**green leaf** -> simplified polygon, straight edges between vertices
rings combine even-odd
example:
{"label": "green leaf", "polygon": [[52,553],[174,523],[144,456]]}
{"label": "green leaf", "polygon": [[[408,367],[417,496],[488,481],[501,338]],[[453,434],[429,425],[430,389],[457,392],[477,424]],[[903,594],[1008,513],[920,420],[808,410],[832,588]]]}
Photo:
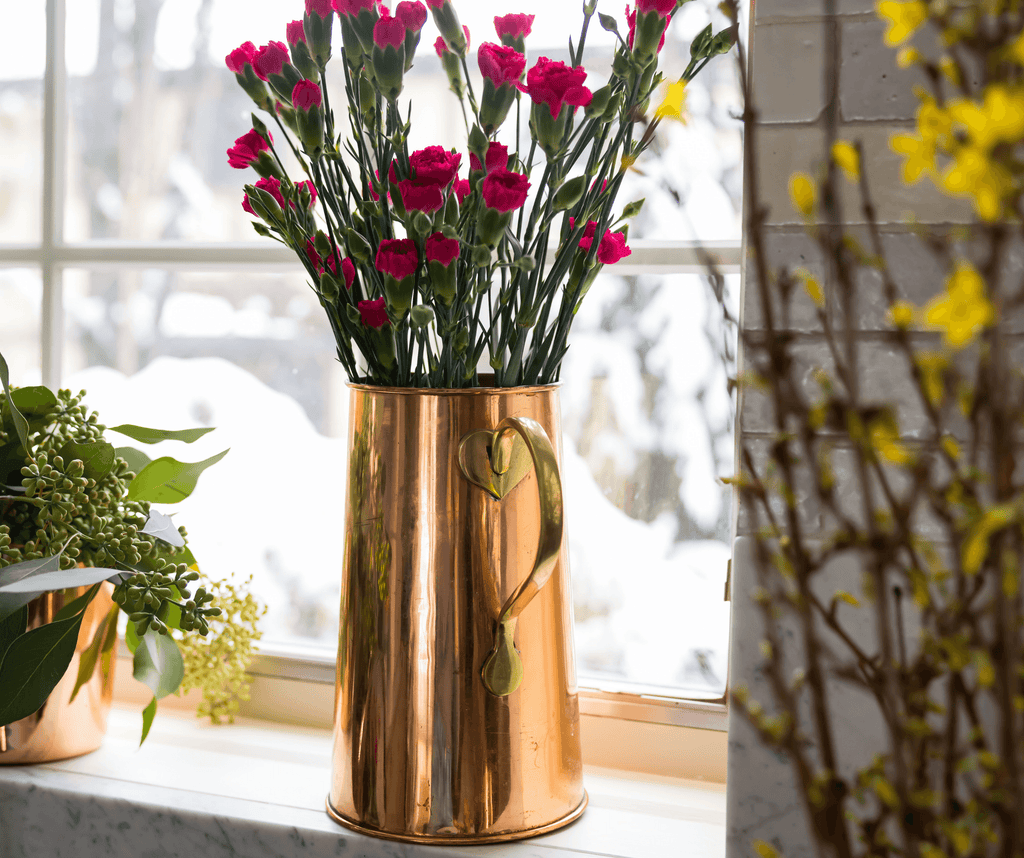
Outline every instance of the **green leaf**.
{"label": "green leaf", "polygon": [[115,457],[115,448],[107,442],[101,441],[83,442],[71,441],[62,446],[58,453],[66,463],[76,459],[82,460],[85,467],[85,476],[97,481],[101,480],[109,474],[113,468]]}
{"label": "green leaf", "polygon": [[182,463],[170,457],[163,457],[155,460],[145,467],[129,485],[127,499],[155,503],[176,503],[189,496],[194,489],[201,473],[227,455],[228,449],[201,462],[195,463]]}
{"label": "green leaf", "polygon": [[27,628],[28,610],[24,605],[20,610],[14,613],[6,619],[0,622],[0,666],[2,666],[5,653],[11,644],[25,632]]}
{"label": "green leaf", "polygon": [[119,574],[121,570],[102,567],[89,567],[83,568],[75,567],[68,570],[46,571],[0,587],[0,596],[7,594],[29,594],[38,595],[49,591],[66,589],[93,585],[106,580],[114,574]]}
{"label": "green leaf", "polygon": [[110,627],[113,626],[116,634],[116,628],[118,608],[115,604],[106,615],[96,631],[87,649],[81,654],[77,679],[69,702],[74,700],[78,692],[91,679],[100,655],[109,636]]}
{"label": "green leaf", "polygon": [[[0,586],[16,582],[36,574],[59,570],[60,555],[52,556],[13,564],[0,570]],[[6,619],[29,603],[36,595],[32,593],[10,593],[0,592],[0,622]]]}
{"label": "green leaf", "polygon": [[86,593],[67,604],[56,613],[53,618],[55,620],[62,620],[75,615],[85,610],[85,609],[98,592],[101,585],[97,583],[90,588]]}
{"label": "green leaf", "polygon": [[135,679],[147,685],[153,692],[156,698],[162,698],[174,692],[180,685],[184,676],[184,667],[181,652],[176,642],[169,636],[150,631],[143,635],[134,655],[133,674]]}
{"label": "green leaf", "polygon": [[74,655],[83,614],[65,620],[52,622],[27,632],[12,643],[0,668],[0,724],[9,724],[28,716],[39,709],[65,673]]}
{"label": "green leaf", "polygon": [[153,460],[144,453],[132,447],[119,447],[114,450],[115,456],[124,459],[133,473],[138,474]]}
{"label": "green leaf", "polygon": [[130,424],[122,424],[106,430],[117,432],[141,443],[152,444],[167,440],[179,441],[190,444],[212,431],[215,427],[196,428],[181,430],[164,430],[142,427]]}
{"label": "green leaf", "polygon": [[134,654],[138,647],[140,640],[136,628],[135,623],[129,620],[127,623],[125,633],[125,643],[130,653]]}
{"label": "green leaf", "polygon": [[157,711],[157,699],[155,696],[142,712],[143,720],[143,725],[142,734],[140,742],[140,748],[148,736]]}
{"label": "green leaf", "polygon": [[28,435],[28,423],[24,416],[13,402],[9,380],[9,369],[6,361],[0,352],[0,381],[7,399],[18,438],[24,450],[29,450]]}
{"label": "green leaf", "polygon": [[34,418],[45,418],[54,412],[57,407],[57,399],[54,393],[48,388],[44,386],[21,387],[12,392],[11,397],[16,407],[27,420]]}

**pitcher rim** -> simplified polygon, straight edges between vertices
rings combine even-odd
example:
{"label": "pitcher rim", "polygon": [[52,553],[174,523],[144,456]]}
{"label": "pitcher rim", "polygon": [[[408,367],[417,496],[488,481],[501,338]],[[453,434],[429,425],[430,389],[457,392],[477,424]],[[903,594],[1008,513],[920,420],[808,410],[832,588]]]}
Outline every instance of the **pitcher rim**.
{"label": "pitcher rim", "polygon": [[[491,396],[503,394],[524,393],[540,393],[557,391],[561,386],[561,382],[556,382],[544,385],[526,385],[506,387],[485,386],[466,388],[432,388],[398,387],[351,382],[346,382],[348,388],[358,391],[404,395],[462,396],[485,395]],[[484,378],[488,376],[481,374]]]}

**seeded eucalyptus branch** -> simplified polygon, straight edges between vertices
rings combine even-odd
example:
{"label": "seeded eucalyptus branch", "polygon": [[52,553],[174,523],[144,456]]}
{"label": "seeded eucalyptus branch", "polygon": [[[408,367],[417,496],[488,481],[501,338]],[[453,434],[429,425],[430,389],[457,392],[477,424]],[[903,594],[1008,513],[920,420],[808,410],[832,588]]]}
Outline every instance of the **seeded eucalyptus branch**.
{"label": "seeded eucalyptus branch", "polygon": [[[172,503],[190,495],[201,473],[228,452],[194,464],[163,457],[153,461],[134,447],[115,448],[106,438],[114,432],[145,444],[172,439],[191,443],[210,429],[169,432],[130,425],[107,428],[82,403],[83,394],[37,387],[10,387],[6,365],[0,357],[4,393],[0,397],[0,595],[0,726],[22,719],[39,708],[69,667],[84,615],[105,581],[112,582],[115,607],[103,620],[83,654],[74,694],[86,683],[116,643],[117,608],[128,616],[127,641],[135,656],[134,675],[152,689],[155,698],[144,714],[143,739],[151,724],[158,698],[174,691],[182,681],[183,659],[171,631],[207,636],[210,621],[222,614],[213,594],[203,585],[183,529],[151,507],[151,502]],[[37,595],[62,590],[69,601],[51,624],[28,630],[28,605]],[[88,588],[75,599],[76,588]]]}
{"label": "seeded eucalyptus branch", "polygon": [[[392,11],[372,0],[306,0],[306,16],[287,25],[287,43],[242,44],[225,62],[258,107],[271,113],[279,143],[255,113],[252,129],[227,150],[231,166],[254,169],[262,179],[247,187],[243,207],[257,217],[254,229],[291,247],[303,263],[335,334],[338,358],[352,380],[388,386],[445,387],[479,386],[478,365],[489,362],[495,386],[545,384],[557,380],[573,317],[602,267],[629,255],[627,220],[639,212],[642,201],[631,202],[616,216],[616,198],[625,174],[648,148],[660,120],[674,111],[664,105],[648,118],[649,102],[663,81],[657,66],[665,32],[681,0],[639,0],[627,11],[628,33],[623,38],[613,17],[602,14],[599,23],[618,38],[608,84],[591,92],[581,61],[597,2],[583,3],[583,22],[567,65],[541,57],[527,72],[526,43],[535,16],[509,15],[494,18],[500,44],[484,42],[476,53],[484,85],[478,94],[468,70],[469,37],[449,0],[427,0],[441,35],[434,48],[460,106],[468,142],[469,177],[459,177],[462,155],[436,146],[409,152],[410,108],[400,102],[404,75],[411,67],[428,10],[419,0],[402,0]],[[712,57],[731,48],[730,30],[712,36],[710,26],[698,36],[670,104],[680,102],[682,88]],[[345,92],[336,117],[326,72],[337,11]],[[287,177],[276,151],[282,137],[308,179],[296,183]],[[511,151],[497,138],[515,109],[515,141],[529,140],[522,151]]]}

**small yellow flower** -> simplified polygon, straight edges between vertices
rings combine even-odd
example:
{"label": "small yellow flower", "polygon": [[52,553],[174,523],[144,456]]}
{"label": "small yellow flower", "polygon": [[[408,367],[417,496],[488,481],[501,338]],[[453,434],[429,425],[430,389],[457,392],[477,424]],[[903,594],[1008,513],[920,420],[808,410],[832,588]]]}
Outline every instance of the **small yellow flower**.
{"label": "small yellow flower", "polygon": [[888,29],[885,35],[885,43],[891,47],[895,47],[904,43],[927,19],[928,15],[926,3],[921,0],[882,0],[876,4],[876,10],[879,17],[888,20]]}
{"label": "small yellow flower", "polygon": [[958,87],[960,80],[960,72],[958,67],[950,55],[944,55],[939,62],[939,69],[949,82]]}
{"label": "small yellow flower", "polygon": [[791,175],[789,191],[794,207],[806,217],[812,215],[816,202],[816,189],[810,176],[806,173],[798,172]]}
{"label": "small yellow flower", "polygon": [[858,151],[849,141],[839,140],[833,144],[831,152],[834,161],[842,170],[849,181],[856,182],[860,179],[860,160]]}
{"label": "small yellow flower", "polygon": [[896,59],[898,67],[902,69],[906,69],[913,65],[920,63],[924,59],[919,51],[912,47],[905,47],[898,52]]}
{"label": "small yellow flower", "polygon": [[869,428],[869,437],[872,448],[885,460],[898,465],[905,465],[913,460],[913,456],[901,442],[900,444],[898,429],[895,419],[888,415],[872,422]]}
{"label": "small yellow flower", "polygon": [[954,162],[942,176],[942,185],[950,194],[971,197],[978,216],[989,222],[997,221],[1003,212],[1003,200],[1014,191],[1013,177],[1002,164],[995,163],[987,153],[973,146],[964,146],[955,153]]}
{"label": "small yellow flower", "polygon": [[991,325],[995,319],[995,308],[988,299],[984,280],[974,267],[962,260],[947,281],[945,295],[936,297],[925,307],[925,317],[928,324],[942,330],[944,342],[956,350],[962,348],[971,342],[983,328]]}
{"label": "small yellow flower", "polygon": [[655,117],[659,119],[669,118],[685,123],[684,113],[686,98],[686,81],[678,80],[668,85],[666,91],[665,98],[655,112]]}
{"label": "small yellow flower", "polygon": [[916,314],[916,308],[909,302],[900,300],[893,303],[889,310],[889,320],[893,327],[907,329],[913,324]]}
{"label": "small yellow flower", "polygon": [[1008,55],[1011,60],[1019,65],[1024,66],[1024,30],[1021,34],[1008,48]]}
{"label": "small yellow flower", "polygon": [[824,294],[821,285],[811,274],[805,267],[795,270],[794,275],[802,282],[807,293],[816,306],[820,308],[824,307],[825,301]]}

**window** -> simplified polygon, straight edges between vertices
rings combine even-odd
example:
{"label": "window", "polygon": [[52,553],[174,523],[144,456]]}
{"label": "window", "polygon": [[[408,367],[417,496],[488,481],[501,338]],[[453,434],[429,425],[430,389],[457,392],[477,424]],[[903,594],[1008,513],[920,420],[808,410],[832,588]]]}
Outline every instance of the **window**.
{"label": "window", "polygon": [[[290,253],[255,235],[239,205],[244,177],[227,165],[224,150],[246,130],[251,104],[223,66],[223,55],[248,38],[259,44],[284,37],[281,4],[218,0],[47,1],[10,10],[11,30],[22,35],[0,58],[0,117],[8,143],[0,170],[0,305],[5,323],[3,348],[16,382],[84,387],[105,421],[167,426],[209,424],[219,429],[201,442],[233,449],[180,510],[205,567],[254,577],[254,586],[271,608],[266,623],[264,673],[324,676],[337,626],[337,551],[323,535],[343,503],[344,481],[309,477],[344,472],[347,395],[326,322]],[[689,88],[689,124],[668,126],[619,198],[648,200],[630,233],[633,255],[601,275],[582,307],[563,372],[564,461],[581,683],[608,693],[587,694],[589,711],[641,719],[677,723],[657,702],[679,698],[718,699],[724,692],[729,614],[722,598],[730,530],[728,496],[714,478],[732,471],[732,409],[717,345],[729,339],[700,275],[699,239],[721,261],[731,302],[738,300],[740,175],[739,100],[732,57],[716,59]],[[428,29],[406,88],[413,98],[416,146],[437,142],[464,148],[457,109],[431,51]],[[530,54],[566,58],[565,38],[581,21],[577,0],[522,0],[514,10],[538,14]],[[684,67],[690,40],[715,12],[710,0],[684,5],[670,29],[662,67],[678,74]],[[490,38],[490,5],[463,2],[459,9],[477,44]],[[594,19],[586,62],[597,79],[614,43]]]}

